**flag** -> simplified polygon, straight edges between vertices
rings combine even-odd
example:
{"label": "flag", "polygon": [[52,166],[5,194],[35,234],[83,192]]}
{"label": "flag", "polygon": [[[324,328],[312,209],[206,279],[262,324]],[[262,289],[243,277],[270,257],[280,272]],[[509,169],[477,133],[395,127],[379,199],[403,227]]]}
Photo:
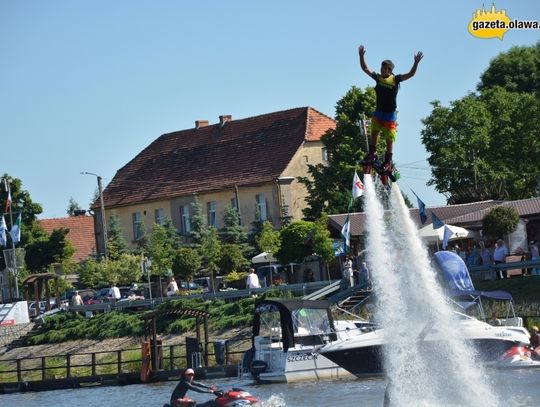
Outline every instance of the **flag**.
{"label": "flag", "polygon": [[345,252],[348,252],[350,248],[350,221],[349,216],[348,214],[345,222],[341,230],[341,235],[343,239],[345,244],[344,245]]}
{"label": "flag", "polygon": [[8,213],[10,209],[12,201],[11,196],[11,192],[9,188],[8,191],[8,195],[6,201],[6,205],[4,213]]}
{"label": "flag", "polygon": [[437,229],[445,225],[433,212],[431,212],[432,222],[433,228],[436,229]]}
{"label": "flag", "polygon": [[414,194],[417,199],[419,211],[419,214],[422,225],[423,223],[424,225],[427,220],[427,216],[425,212],[425,205],[424,203],[412,189],[411,190],[413,194]]}
{"label": "flag", "polygon": [[447,249],[446,248],[448,245],[448,243],[453,234],[452,230],[445,225],[444,228],[444,233],[442,245],[443,249]]}
{"label": "flag", "polygon": [[7,246],[7,235],[6,237],[7,226],[3,214],[0,223],[0,245],[3,246]]}
{"label": "flag", "polygon": [[335,257],[340,256],[340,255],[345,253],[344,248],[344,244],[342,241],[338,241],[333,243],[334,255]]}
{"label": "flag", "polygon": [[21,214],[19,214],[15,222],[12,226],[10,233],[10,235],[14,244],[16,244],[20,241],[21,233]]}
{"label": "flag", "polygon": [[364,186],[355,170],[353,181],[352,194],[353,199],[355,199],[362,196],[364,190]]}

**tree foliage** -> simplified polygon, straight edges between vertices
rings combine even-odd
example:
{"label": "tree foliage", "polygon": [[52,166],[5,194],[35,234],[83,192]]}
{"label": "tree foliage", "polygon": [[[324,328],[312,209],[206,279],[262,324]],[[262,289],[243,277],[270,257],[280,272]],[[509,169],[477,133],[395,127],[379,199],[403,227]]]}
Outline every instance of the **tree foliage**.
{"label": "tree foliage", "polygon": [[172,268],[173,273],[176,278],[180,280],[187,281],[191,281],[196,272],[201,268],[201,262],[200,257],[197,251],[191,248],[186,247],[182,247],[176,251],[173,257]]}
{"label": "tree foliage", "polygon": [[140,263],[141,259],[140,256],[125,253],[120,255],[118,259],[101,259],[89,258],[78,266],[78,272],[80,281],[87,287],[104,287],[114,283],[120,285],[129,285],[135,282],[140,282],[142,277],[142,272]]}
{"label": "tree foliage", "polygon": [[322,215],[314,224],[314,227],[312,231],[312,244],[314,253],[318,255],[325,262],[331,262],[334,258],[334,253],[333,242],[330,236],[330,232],[327,227],[328,223],[328,218],[326,215]]}
{"label": "tree foliage", "polygon": [[483,233],[493,238],[502,238],[508,234],[516,230],[519,222],[519,215],[514,208],[506,206],[497,206],[489,211],[483,219],[482,224]]}
{"label": "tree foliage", "polygon": [[262,252],[266,252],[271,254],[275,254],[279,251],[281,244],[281,240],[279,231],[275,231],[271,222],[265,221],[262,226],[262,230],[260,234],[257,238],[257,243]]}
{"label": "tree foliage", "polygon": [[241,224],[240,216],[237,210],[231,206],[227,206],[224,211],[223,220],[223,226],[219,232],[221,239],[224,244],[235,244],[242,245],[247,243],[248,237],[247,232]]}
{"label": "tree foliage", "polygon": [[113,260],[117,260],[122,254],[129,253],[129,248],[125,240],[123,232],[119,218],[114,214],[110,219],[108,232],[107,237],[107,244],[108,254],[109,258]]}
{"label": "tree foliage", "polygon": [[522,199],[537,195],[536,177],[540,170],[540,140],[535,123],[540,122],[540,101],[537,84],[529,86],[523,76],[532,74],[524,72],[525,68],[518,56],[526,53],[527,60],[536,59],[529,67],[533,76],[540,72],[540,45],[526,49],[517,47],[495,59],[483,75],[478,94],[471,93],[445,107],[438,101],[433,102],[432,113],[423,120],[422,141],[430,155],[428,161],[432,168],[432,176],[428,184],[435,186],[436,190],[445,195],[451,204],[464,203],[488,199]]}
{"label": "tree foliage", "polygon": [[166,219],[163,225],[155,223],[153,227],[152,232],[149,237],[145,248],[145,252],[152,261],[152,274],[159,275],[163,275],[172,268],[173,257],[176,251],[180,246],[180,239],[176,230],[170,219]]}
{"label": "tree foliage", "polygon": [[481,81],[478,86],[478,90],[481,91],[498,86],[510,92],[529,93],[533,93],[540,94],[540,41],[533,46],[515,46],[506,52],[499,55],[490,62],[490,65],[481,76]]}
{"label": "tree foliage", "polygon": [[[359,122],[363,115],[367,117],[375,110],[375,94],[373,88],[367,87],[364,91],[353,86],[342,99],[337,102],[336,109],[336,128],[327,132],[321,140],[328,154],[328,164],[308,165],[309,176],[298,178],[306,187],[308,192],[307,207],[304,211],[305,218],[309,220],[316,220],[322,212],[330,214],[346,213],[350,202],[352,181],[355,168],[360,168],[359,162],[363,159],[367,149],[367,140],[361,135]],[[359,199],[354,203],[353,211],[361,211],[363,201]]]}
{"label": "tree foliage", "polygon": [[248,267],[250,263],[244,256],[241,246],[237,244],[223,244],[221,247],[221,253],[218,265],[221,271],[221,273],[226,275],[234,271],[240,271],[243,269]]}
{"label": "tree foliage", "polygon": [[304,258],[312,254],[313,250],[311,246],[307,244],[311,233],[314,227],[314,223],[309,221],[296,221],[281,230],[281,247],[277,253],[277,257],[283,265],[294,262],[301,263]]}
{"label": "tree foliage", "polygon": [[69,203],[66,212],[69,216],[75,216],[84,209],[77,203],[73,197],[71,197],[69,201]]}
{"label": "tree foliage", "polygon": [[67,236],[69,229],[64,228],[54,229],[50,236],[45,232],[39,234],[35,234],[33,239],[25,247],[26,251],[25,260],[27,268],[33,272],[42,272],[47,271],[50,265],[54,263],[60,263],[69,268],[68,262],[75,251],[72,244],[67,240]]}

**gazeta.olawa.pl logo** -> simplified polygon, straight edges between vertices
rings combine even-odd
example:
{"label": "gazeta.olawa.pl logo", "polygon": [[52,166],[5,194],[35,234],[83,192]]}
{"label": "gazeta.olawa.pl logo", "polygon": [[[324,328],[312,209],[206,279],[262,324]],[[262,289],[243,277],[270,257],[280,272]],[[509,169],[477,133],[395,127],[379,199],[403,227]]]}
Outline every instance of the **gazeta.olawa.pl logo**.
{"label": "gazeta.olawa.pl logo", "polygon": [[539,30],[540,26],[539,22],[534,20],[526,20],[512,19],[509,17],[504,9],[496,10],[495,4],[492,4],[491,9],[486,11],[483,5],[481,10],[479,9],[475,11],[468,25],[468,30],[470,34],[478,38],[488,39],[491,38],[498,38],[502,40],[504,35],[507,31],[516,29],[519,30]]}

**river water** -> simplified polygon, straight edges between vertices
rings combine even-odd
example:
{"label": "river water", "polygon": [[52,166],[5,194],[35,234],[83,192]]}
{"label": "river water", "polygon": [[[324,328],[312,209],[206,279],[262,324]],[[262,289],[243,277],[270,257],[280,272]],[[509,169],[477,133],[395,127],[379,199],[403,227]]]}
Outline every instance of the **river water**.
{"label": "river water", "polygon": [[[214,382],[217,386],[224,389],[239,386],[250,392],[261,400],[263,407],[310,407],[335,406],[382,407],[386,381],[382,378],[371,378],[369,379],[352,379],[336,381],[324,381],[305,383],[265,385],[258,386],[232,379],[221,379]],[[115,407],[160,407],[167,401],[175,385],[174,381],[144,385],[134,385],[118,387],[99,387],[40,392],[0,395],[0,407],[80,407],[84,406]],[[537,406],[540,399],[540,369],[495,371],[486,370],[492,388],[497,390],[501,405],[511,407]],[[194,393],[189,395],[199,401],[207,400],[209,395]],[[442,405],[433,404],[433,407],[460,406],[446,403]],[[474,392],[474,383],[468,391]],[[418,394],[418,401],[422,400],[422,394]],[[415,407],[413,406],[395,406],[399,407]]]}

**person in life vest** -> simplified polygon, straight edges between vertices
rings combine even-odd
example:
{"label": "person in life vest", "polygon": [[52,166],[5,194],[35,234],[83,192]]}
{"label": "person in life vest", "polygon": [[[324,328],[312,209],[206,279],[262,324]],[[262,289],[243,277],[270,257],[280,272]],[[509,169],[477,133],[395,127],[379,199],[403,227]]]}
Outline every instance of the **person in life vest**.
{"label": "person in life vest", "polygon": [[376,81],[375,91],[376,93],[376,108],[371,121],[371,138],[369,142],[369,150],[367,155],[364,160],[365,173],[371,172],[371,164],[376,160],[376,150],[379,134],[382,134],[386,142],[386,152],[383,165],[383,172],[390,172],[393,167],[392,159],[393,147],[397,134],[397,95],[401,82],[409,79],[415,75],[419,63],[423,57],[423,53],[419,52],[414,55],[414,63],[411,69],[408,73],[395,75],[393,74],[394,65],[391,60],[386,60],[382,61],[380,74],[375,72],[368,67],[365,61],[365,55],[366,51],[364,46],[360,45],[358,49],[361,69],[368,75]]}

